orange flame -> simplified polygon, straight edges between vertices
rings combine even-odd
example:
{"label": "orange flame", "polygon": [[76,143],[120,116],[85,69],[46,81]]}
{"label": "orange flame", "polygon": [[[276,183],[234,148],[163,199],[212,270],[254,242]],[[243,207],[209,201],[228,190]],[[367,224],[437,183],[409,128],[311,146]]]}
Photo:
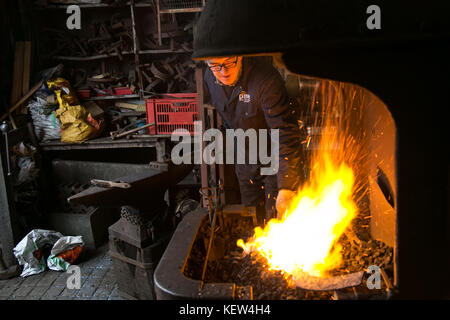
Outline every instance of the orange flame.
{"label": "orange flame", "polygon": [[[269,269],[279,270],[283,271],[286,277],[305,273],[317,277],[325,277],[328,271],[338,267],[342,260],[341,249],[337,242],[356,215],[358,210],[356,205],[352,198],[352,192],[355,181],[353,170],[345,163],[336,163],[341,157],[332,157],[331,153],[323,151],[316,154],[309,182],[298,191],[293,204],[282,220],[273,219],[268,222],[264,229],[257,227],[252,238],[246,243],[241,239],[236,242],[247,253],[257,251],[268,260]],[[336,135],[331,140],[321,142],[322,146],[336,140]]]}

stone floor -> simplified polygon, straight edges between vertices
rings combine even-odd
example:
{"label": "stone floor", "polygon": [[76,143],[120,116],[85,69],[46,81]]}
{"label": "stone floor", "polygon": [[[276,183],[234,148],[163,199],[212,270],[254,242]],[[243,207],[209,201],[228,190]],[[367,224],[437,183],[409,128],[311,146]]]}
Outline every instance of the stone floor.
{"label": "stone floor", "polygon": [[77,264],[80,268],[81,274],[81,285],[80,289],[69,289],[67,286],[67,281],[71,274],[64,272],[60,272],[48,270],[39,274],[24,278],[18,277],[7,280],[0,280],[0,300],[126,300],[118,294],[118,287],[116,282],[111,259],[108,253],[108,244],[106,243],[83,259]]}

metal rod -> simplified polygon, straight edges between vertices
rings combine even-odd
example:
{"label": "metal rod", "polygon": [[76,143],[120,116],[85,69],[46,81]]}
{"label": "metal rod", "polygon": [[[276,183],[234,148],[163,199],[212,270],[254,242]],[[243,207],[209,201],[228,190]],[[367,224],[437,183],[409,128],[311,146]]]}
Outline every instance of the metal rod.
{"label": "metal rod", "polygon": [[206,273],[209,257],[213,241],[214,237],[217,212],[215,212],[213,216],[213,219],[211,227],[211,232],[209,241],[203,269],[202,273],[200,290],[202,290],[204,285],[204,281]]}
{"label": "metal rod", "polygon": [[120,138],[127,135],[147,128],[155,125],[155,123],[153,122],[148,124],[147,124],[125,132],[115,135],[112,136],[113,139]]}
{"label": "metal rod", "polygon": [[4,133],[5,139],[6,156],[7,164],[7,176],[11,176],[11,170],[10,163],[9,150],[8,133]]}
{"label": "metal rod", "polygon": [[156,0],[157,14],[157,19],[158,37],[158,42],[159,46],[162,46],[161,26],[161,22],[160,13],[161,15],[160,9],[160,5],[159,0]]}
{"label": "metal rod", "polygon": [[131,15],[132,23],[133,39],[133,43],[135,59],[135,68],[138,75],[138,79],[140,88],[139,92],[139,96],[142,101],[143,98],[143,89],[144,91],[142,74],[140,68],[139,69],[140,61],[139,54],[140,48],[137,37],[136,29],[135,12],[134,13],[135,6],[135,2],[136,1],[132,0],[130,1]]}
{"label": "metal rod", "polygon": [[2,121],[4,122],[0,125],[0,130],[2,131],[5,141],[6,156],[7,166],[7,176],[11,176],[10,160],[9,155],[9,147],[8,136],[9,126],[7,122],[6,121]]}

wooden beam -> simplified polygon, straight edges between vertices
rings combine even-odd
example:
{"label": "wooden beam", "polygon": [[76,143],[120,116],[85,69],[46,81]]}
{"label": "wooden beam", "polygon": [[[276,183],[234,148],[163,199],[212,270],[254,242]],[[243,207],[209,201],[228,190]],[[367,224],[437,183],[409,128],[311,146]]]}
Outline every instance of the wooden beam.
{"label": "wooden beam", "polygon": [[[206,114],[204,105],[203,71],[201,68],[197,67],[195,71],[196,84],[197,88],[197,103],[198,117],[202,124],[202,135],[205,130],[205,120]],[[202,188],[207,188],[209,184],[208,177],[208,168],[205,162],[201,160],[201,180]],[[205,143],[202,138],[201,142],[202,141],[200,153],[200,157],[203,157],[203,152],[205,148]],[[205,198],[206,197],[202,197],[202,203],[203,207],[207,207],[207,202]]]}
{"label": "wooden beam", "polygon": [[[11,105],[15,103],[19,100],[22,95],[22,91],[24,66],[24,59],[25,43],[20,41],[15,44],[14,62],[13,75],[12,84],[11,99],[10,97]],[[8,114],[8,115],[12,125],[15,130],[17,127],[11,113]]]}
{"label": "wooden beam", "polygon": [[7,113],[0,117],[0,121],[2,121],[18,108],[23,103],[27,100],[42,86],[43,82],[42,80],[34,86],[30,91],[17,102],[14,106],[9,109]]}
{"label": "wooden beam", "polygon": [[24,42],[16,42],[15,48],[14,61],[13,77],[12,82],[11,101],[11,105],[15,104],[19,100],[22,95],[23,75],[23,70],[24,52],[25,46]]}
{"label": "wooden beam", "polygon": [[[31,66],[31,42],[29,41],[25,41],[27,42],[24,42],[23,65],[22,89],[21,96],[23,96],[27,94],[30,88],[29,89]],[[25,107],[23,105],[20,111],[23,114],[27,114],[29,110]]]}
{"label": "wooden beam", "polygon": [[25,43],[24,41],[24,49],[23,70],[22,92],[21,96],[24,96],[29,90],[30,77],[31,69],[30,71],[31,65],[31,43],[30,41],[26,41]]}

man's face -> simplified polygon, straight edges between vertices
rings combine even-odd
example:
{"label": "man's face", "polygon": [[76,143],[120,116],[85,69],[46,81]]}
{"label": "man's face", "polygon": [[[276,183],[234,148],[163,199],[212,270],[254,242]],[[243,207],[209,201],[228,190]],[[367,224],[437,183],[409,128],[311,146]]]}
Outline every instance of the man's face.
{"label": "man's face", "polygon": [[234,56],[235,57],[218,58],[207,60],[207,64],[218,81],[219,81],[225,85],[233,85],[238,79],[242,66],[242,57],[238,57]]}

